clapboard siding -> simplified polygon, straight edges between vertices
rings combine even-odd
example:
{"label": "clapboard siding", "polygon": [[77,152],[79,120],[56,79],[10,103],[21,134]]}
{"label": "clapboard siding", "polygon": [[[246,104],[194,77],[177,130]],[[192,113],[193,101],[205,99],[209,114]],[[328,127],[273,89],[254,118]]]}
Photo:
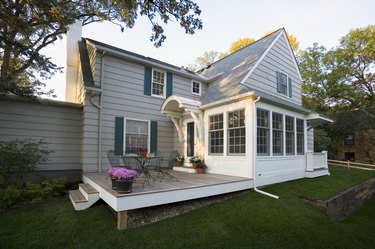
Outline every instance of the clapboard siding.
{"label": "clapboard siding", "polygon": [[[276,96],[281,99],[301,105],[301,83],[299,77],[298,72],[294,64],[294,60],[293,55],[289,52],[288,48],[289,44],[287,44],[283,33],[282,35],[276,42],[273,47],[269,50],[267,54],[253,72],[246,82],[251,88]],[[292,80],[292,98],[279,93],[277,93],[276,71],[280,71],[286,73]]]}
{"label": "clapboard siding", "polygon": [[82,121],[82,107],[78,105],[63,104],[59,102],[51,101],[43,101],[40,103],[31,102],[16,98],[2,97],[0,100],[0,141],[8,141],[16,139],[30,138],[37,140],[42,139],[47,142],[47,148],[53,151],[49,156],[47,162],[40,164],[36,167],[40,170],[77,170],[81,169],[80,161],[81,151]]}

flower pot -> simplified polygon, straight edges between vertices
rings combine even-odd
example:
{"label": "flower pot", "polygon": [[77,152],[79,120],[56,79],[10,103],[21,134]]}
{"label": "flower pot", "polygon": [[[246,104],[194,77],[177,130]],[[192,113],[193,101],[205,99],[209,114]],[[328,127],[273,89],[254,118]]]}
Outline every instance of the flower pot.
{"label": "flower pot", "polygon": [[199,164],[198,162],[194,162],[192,163],[191,163],[193,167],[193,168],[197,168]]}
{"label": "flower pot", "polygon": [[174,166],[179,167],[181,167],[182,166],[182,162],[176,161],[175,160]]}
{"label": "flower pot", "polygon": [[196,168],[198,174],[204,174],[205,173],[205,169],[203,168]]}
{"label": "flower pot", "polygon": [[132,191],[132,187],[134,179],[135,178],[130,178],[126,179],[118,179],[116,180],[117,190],[118,193],[131,193]]}
{"label": "flower pot", "polygon": [[117,179],[115,177],[111,177],[112,189],[115,190],[117,189]]}

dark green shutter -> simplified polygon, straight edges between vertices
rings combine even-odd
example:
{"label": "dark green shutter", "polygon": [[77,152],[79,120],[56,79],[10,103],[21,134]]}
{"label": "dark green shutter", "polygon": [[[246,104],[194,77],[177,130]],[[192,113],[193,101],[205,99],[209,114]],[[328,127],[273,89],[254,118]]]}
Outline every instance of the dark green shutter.
{"label": "dark green shutter", "polygon": [[172,95],[173,89],[173,74],[168,72],[167,73],[167,84],[166,97],[168,97]]}
{"label": "dark green shutter", "polygon": [[277,88],[277,92],[280,93],[282,92],[281,87],[281,74],[280,72],[276,72],[276,78]]}
{"label": "dark green shutter", "polygon": [[157,149],[157,121],[151,121],[151,130],[150,128],[151,132],[150,137],[151,137],[150,142],[150,152],[152,153],[156,151]]}
{"label": "dark green shutter", "polygon": [[292,97],[292,82],[291,78],[288,78],[288,85],[289,97]]}
{"label": "dark green shutter", "polygon": [[152,69],[153,68],[145,66],[144,83],[144,93],[145,95],[149,95],[149,96],[151,95],[152,75]]}
{"label": "dark green shutter", "polygon": [[123,147],[124,129],[124,118],[122,117],[116,117],[115,120],[115,155],[123,155]]}

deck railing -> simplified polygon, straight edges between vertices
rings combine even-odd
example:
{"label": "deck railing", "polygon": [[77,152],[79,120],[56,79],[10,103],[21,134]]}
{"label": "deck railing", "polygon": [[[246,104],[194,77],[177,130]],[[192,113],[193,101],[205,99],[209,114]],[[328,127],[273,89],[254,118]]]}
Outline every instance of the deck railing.
{"label": "deck railing", "polygon": [[327,157],[327,152],[325,151],[321,152],[306,152],[306,171],[310,171],[311,172],[318,169],[326,169],[328,168]]}

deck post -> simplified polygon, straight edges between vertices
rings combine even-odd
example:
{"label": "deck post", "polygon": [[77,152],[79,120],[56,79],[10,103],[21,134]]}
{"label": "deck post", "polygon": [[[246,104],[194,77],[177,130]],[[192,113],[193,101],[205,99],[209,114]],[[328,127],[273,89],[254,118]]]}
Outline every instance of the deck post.
{"label": "deck post", "polygon": [[128,223],[128,216],[127,211],[121,211],[117,212],[117,229],[122,230],[127,229]]}

